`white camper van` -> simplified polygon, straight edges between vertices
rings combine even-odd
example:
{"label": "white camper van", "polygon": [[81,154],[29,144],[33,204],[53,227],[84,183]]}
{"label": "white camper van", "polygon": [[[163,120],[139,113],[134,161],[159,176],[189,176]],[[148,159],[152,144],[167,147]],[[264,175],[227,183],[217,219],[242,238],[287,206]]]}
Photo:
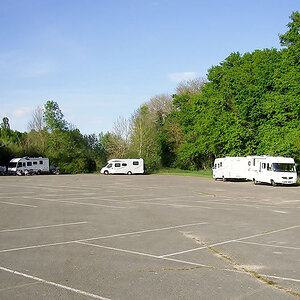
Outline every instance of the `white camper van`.
{"label": "white camper van", "polygon": [[129,175],[136,174],[143,174],[144,172],[144,160],[142,159],[112,159],[108,161],[106,166],[102,168],[100,172],[105,175],[112,174],[125,174]]}
{"label": "white camper van", "polygon": [[220,179],[224,181],[228,180],[237,179],[241,180],[243,179],[247,179],[247,161],[246,157],[222,157],[224,158],[219,158],[215,159],[213,169],[213,177],[215,180]]}
{"label": "white camper van", "polygon": [[48,173],[49,171],[49,159],[47,158],[38,157],[38,158],[23,157],[21,158],[15,158],[11,159],[8,168],[8,173],[13,174],[20,172],[21,174],[25,174],[27,172],[39,174],[44,173]]}
{"label": "white camper van", "polygon": [[281,157],[269,156],[264,155],[264,156],[247,156],[248,164],[248,179],[253,180],[255,184],[260,183],[269,183],[273,185],[282,184],[295,184],[297,181],[297,175],[295,162],[293,158],[285,157]]}

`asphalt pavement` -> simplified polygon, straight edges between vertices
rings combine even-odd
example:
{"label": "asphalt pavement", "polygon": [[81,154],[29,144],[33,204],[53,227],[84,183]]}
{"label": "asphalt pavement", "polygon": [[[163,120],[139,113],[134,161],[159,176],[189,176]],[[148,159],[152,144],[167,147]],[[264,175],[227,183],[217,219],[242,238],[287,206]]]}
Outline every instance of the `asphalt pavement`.
{"label": "asphalt pavement", "polygon": [[92,175],[70,175],[10,176],[0,177],[0,299],[109,299],[113,300],[156,299],[300,299],[300,187],[256,185],[250,182],[224,182],[206,178],[179,176],[145,175]]}

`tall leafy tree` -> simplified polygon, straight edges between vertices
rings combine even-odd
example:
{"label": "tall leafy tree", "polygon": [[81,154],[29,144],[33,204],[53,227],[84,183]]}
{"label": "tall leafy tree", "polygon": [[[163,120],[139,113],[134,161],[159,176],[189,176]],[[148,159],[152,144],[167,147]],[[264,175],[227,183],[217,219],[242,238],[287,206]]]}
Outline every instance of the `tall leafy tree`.
{"label": "tall leafy tree", "polygon": [[288,32],[280,36],[281,44],[287,48],[281,50],[271,49],[258,50],[242,55],[238,52],[230,54],[220,65],[211,68],[208,73],[208,81],[201,90],[200,94],[179,93],[175,95],[173,103],[176,109],[171,115],[175,115],[184,135],[184,141],[179,147],[177,153],[177,162],[183,167],[196,169],[209,166],[215,156],[262,154],[297,156],[298,151],[300,126],[300,72],[299,61],[300,57],[299,46],[299,13],[297,12],[291,15],[292,22],[288,24]]}
{"label": "tall leafy tree", "polygon": [[58,130],[65,130],[69,127],[68,126],[67,122],[63,119],[64,116],[60,109],[58,104],[56,103],[58,102],[51,101],[47,101],[45,105],[44,106],[44,112],[43,119],[46,124],[46,128],[51,131]]}
{"label": "tall leafy tree", "polygon": [[10,130],[10,128],[9,119],[6,117],[5,116],[2,120],[1,126],[0,124],[1,129],[6,130]]}
{"label": "tall leafy tree", "polygon": [[288,47],[296,45],[300,43],[300,13],[297,11],[291,14],[290,18],[292,21],[287,25],[289,29],[286,33],[279,36],[280,38],[280,42],[282,46],[286,46]]}

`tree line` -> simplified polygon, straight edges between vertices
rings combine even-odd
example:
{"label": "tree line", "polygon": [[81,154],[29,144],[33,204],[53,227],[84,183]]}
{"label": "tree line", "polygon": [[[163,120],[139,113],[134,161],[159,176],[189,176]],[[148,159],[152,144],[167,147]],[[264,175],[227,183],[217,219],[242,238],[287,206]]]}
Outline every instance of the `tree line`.
{"label": "tree line", "polygon": [[0,134],[0,163],[7,162],[8,158],[26,155],[31,156],[45,156],[50,158],[51,163],[59,165],[64,173],[89,172],[97,170],[110,158],[144,158],[146,168],[149,172],[164,167],[174,167],[195,170],[210,168],[214,158],[224,156],[269,155],[292,156],[299,164],[300,160],[300,13],[295,11],[290,17],[291,21],[288,25],[288,31],[279,36],[281,49],[270,49],[256,50],[251,53],[232,53],[219,64],[208,70],[207,79],[195,79],[179,83],[173,96],[163,94],[155,96],[139,108],[127,119],[121,117],[116,120],[112,130],[104,134],[82,135],[79,130],[65,121],[57,103],[48,100],[43,109],[39,108],[33,113],[33,117],[29,124],[29,133],[21,133],[10,129],[8,118],[3,118]]}

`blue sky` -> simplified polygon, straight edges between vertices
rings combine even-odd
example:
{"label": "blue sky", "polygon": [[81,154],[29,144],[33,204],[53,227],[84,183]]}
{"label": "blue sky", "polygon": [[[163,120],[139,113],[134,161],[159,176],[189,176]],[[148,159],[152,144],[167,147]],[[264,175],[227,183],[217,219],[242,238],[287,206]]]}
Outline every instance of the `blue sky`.
{"label": "blue sky", "polygon": [[58,103],[67,121],[75,125],[83,134],[105,132],[111,130],[116,119],[120,116],[127,118],[142,104],[148,101],[153,96],[164,93],[173,94],[179,81],[195,77],[205,77],[209,68],[220,63],[231,53],[239,51],[243,53],[266,48],[280,48],[278,35],[288,31],[286,26],[293,11],[299,10],[299,0],[206,0],[34,0],[0,0],[0,118],[8,116],[12,130],[25,131],[34,109],[45,104],[48,99]]}

